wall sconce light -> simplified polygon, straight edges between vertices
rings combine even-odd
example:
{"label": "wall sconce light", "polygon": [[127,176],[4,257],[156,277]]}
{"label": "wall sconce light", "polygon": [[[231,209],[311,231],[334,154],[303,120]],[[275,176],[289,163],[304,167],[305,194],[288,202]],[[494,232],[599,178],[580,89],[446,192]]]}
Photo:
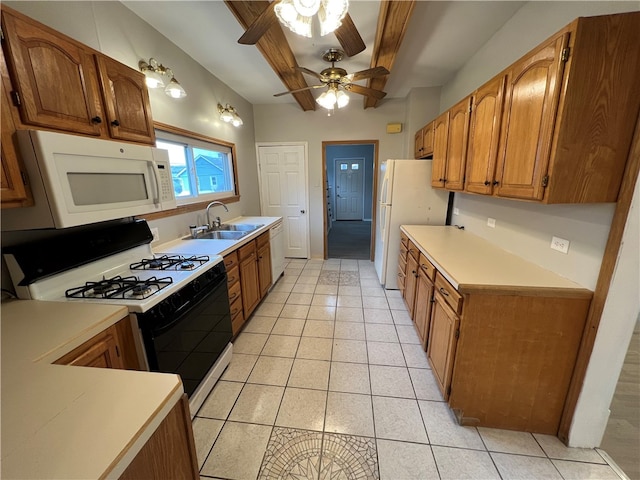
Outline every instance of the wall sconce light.
{"label": "wall sconce light", "polygon": [[188,94],[175,78],[171,69],[160,64],[153,58],[150,58],[148,63],[143,60],[139,60],[139,67],[145,76],[145,82],[148,87],[153,89],[164,87],[164,90],[167,95],[173,98],[183,98]]}
{"label": "wall sconce light", "polygon": [[221,104],[217,104],[218,110],[220,115],[220,119],[227,123],[231,123],[233,125],[237,127],[243,125],[243,121],[238,114],[234,107],[227,104],[224,108]]}

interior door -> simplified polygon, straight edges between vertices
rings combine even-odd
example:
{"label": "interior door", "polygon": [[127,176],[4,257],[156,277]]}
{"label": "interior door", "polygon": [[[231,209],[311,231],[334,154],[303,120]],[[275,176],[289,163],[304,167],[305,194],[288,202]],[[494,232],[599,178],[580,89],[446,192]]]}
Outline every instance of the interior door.
{"label": "interior door", "polygon": [[336,159],[335,162],[336,208],[336,220],[363,220],[364,187],[363,182],[363,178],[364,159]]}
{"label": "interior door", "polygon": [[290,144],[271,146],[258,146],[258,158],[260,174],[260,190],[262,215],[279,217],[283,217],[284,257],[301,258],[308,258],[309,250],[309,229],[307,212],[308,208],[307,203],[306,161],[305,146],[300,144]]}

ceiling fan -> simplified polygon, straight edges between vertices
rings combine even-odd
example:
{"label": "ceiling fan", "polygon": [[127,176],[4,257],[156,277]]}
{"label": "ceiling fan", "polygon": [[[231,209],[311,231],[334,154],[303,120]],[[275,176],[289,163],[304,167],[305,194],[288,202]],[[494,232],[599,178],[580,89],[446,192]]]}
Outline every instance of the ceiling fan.
{"label": "ceiling fan", "polygon": [[[253,45],[257,43],[264,34],[268,31],[270,27],[278,22],[278,16],[276,13],[276,9],[286,3],[291,3],[291,0],[275,0],[269,4],[249,26],[245,32],[238,41],[238,43],[248,45]],[[363,51],[366,47],[353,21],[347,12],[341,20],[341,24],[333,31],[345,53],[349,56],[353,56]],[[347,4],[346,0],[342,0]]]}
{"label": "ceiling fan", "polygon": [[348,97],[343,90],[349,91],[354,93],[371,97],[380,100],[386,96],[386,92],[369,88],[353,83],[356,81],[388,75],[390,73],[386,68],[381,66],[368,69],[349,74],[343,68],[335,67],[335,63],[343,59],[345,53],[339,49],[333,48],[328,50],[323,55],[321,58],[332,65],[318,73],[304,67],[294,67],[298,70],[316,78],[321,82],[321,84],[279,93],[274,95],[275,97],[307,90],[328,87],[327,91],[322,94],[316,101],[322,106],[330,110],[332,110],[336,104],[338,108],[345,106],[349,101]]}

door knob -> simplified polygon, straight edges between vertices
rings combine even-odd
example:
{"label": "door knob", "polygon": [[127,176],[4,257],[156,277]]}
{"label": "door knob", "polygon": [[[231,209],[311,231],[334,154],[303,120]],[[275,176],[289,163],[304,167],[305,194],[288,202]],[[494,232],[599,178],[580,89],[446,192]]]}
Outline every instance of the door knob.
{"label": "door knob", "polygon": [[301,214],[305,214],[305,210],[300,210],[300,212]]}

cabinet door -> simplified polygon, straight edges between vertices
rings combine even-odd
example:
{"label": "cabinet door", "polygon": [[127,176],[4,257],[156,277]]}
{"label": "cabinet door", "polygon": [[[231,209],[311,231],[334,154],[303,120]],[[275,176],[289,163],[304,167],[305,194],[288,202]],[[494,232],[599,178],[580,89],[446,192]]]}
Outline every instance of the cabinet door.
{"label": "cabinet door", "polygon": [[116,368],[123,369],[124,367],[118,345],[118,339],[116,327],[112,326],[94,337],[56,361],[55,364],[82,366],[104,368]]}
{"label": "cabinet door", "polygon": [[433,153],[434,144],[434,126],[432,122],[422,128],[423,140],[422,139],[423,147],[423,156],[429,155]]}
{"label": "cabinet door", "polygon": [[415,133],[414,144],[414,158],[418,159],[422,157],[423,155],[423,134],[422,130],[423,129],[419,130]]}
{"label": "cabinet door", "polygon": [[259,303],[260,299],[260,293],[258,267],[256,252],[252,251],[247,257],[240,261],[240,277],[244,315],[245,319],[248,319],[250,315]]}
{"label": "cabinet door", "polygon": [[432,282],[420,268],[417,281],[415,305],[414,322],[423,347],[426,350],[428,340],[431,314],[433,293],[434,287]]}
{"label": "cabinet door", "polygon": [[465,186],[465,191],[483,194],[492,194],[497,157],[502,111],[505,76],[498,76],[480,88],[472,95],[472,108],[470,124]]}
{"label": "cabinet door", "polygon": [[452,190],[462,190],[464,186],[464,179],[468,138],[469,116],[471,98],[467,97],[462,101],[452,107],[449,111],[449,127],[446,160],[445,179],[445,188]]}
{"label": "cabinet door", "polygon": [[[0,177],[0,184],[2,208],[27,206],[32,203],[30,192],[27,188],[23,179],[23,171],[18,154],[18,150],[14,133],[16,130],[12,115],[11,108],[8,97],[8,92],[3,81],[0,78],[0,92],[1,112],[0,117],[1,125],[0,129],[1,139],[0,162],[1,160]],[[4,56],[0,48],[1,73],[4,78],[5,71]]]}
{"label": "cabinet door", "polygon": [[455,313],[448,307],[440,294],[436,292],[433,307],[427,353],[428,353],[428,359],[440,388],[445,401],[448,400],[449,395],[455,354],[457,343],[457,334],[459,327],[459,319]]}
{"label": "cabinet door", "polygon": [[258,272],[260,293],[260,297],[263,298],[267,293],[272,283],[270,243],[266,243],[258,249]]}
{"label": "cabinet door", "polygon": [[78,44],[67,39],[54,31],[32,23],[3,11],[3,29],[7,42],[7,60],[11,68],[13,84],[17,89],[21,119],[25,124],[57,129],[78,133],[100,136],[104,131],[103,116],[95,62],[91,53]]}
{"label": "cabinet door", "polygon": [[444,188],[445,184],[447,151],[449,128],[449,110],[435,119],[434,124],[434,138],[431,185],[435,188]]}
{"label": "cabinet door", "polygon": [[155,144],[155,136],[148,93],[144,75],[108,57],[98,56],[97,59],[99,70],[101,86],[106,110],[106,118],[111,138],[132,141],[142,143]]}
{"label": "cabinet door", "polygon": [[407,255],[406,271],[404,295],[404,300],[411,318],[414,319],[414,309],[416,289],[418,264],[415,258],[411,255]]}
{"label": "cabinet door", "polygon": [[568,34],[563,34],[555,37],[512,66],[507,73],[506,80],[505,106],[496,180],[498,182],[495,192],[500,196],[527,199],[543,199],[545,179],[547,172],[564,68],[562,53],[568,42]]}

